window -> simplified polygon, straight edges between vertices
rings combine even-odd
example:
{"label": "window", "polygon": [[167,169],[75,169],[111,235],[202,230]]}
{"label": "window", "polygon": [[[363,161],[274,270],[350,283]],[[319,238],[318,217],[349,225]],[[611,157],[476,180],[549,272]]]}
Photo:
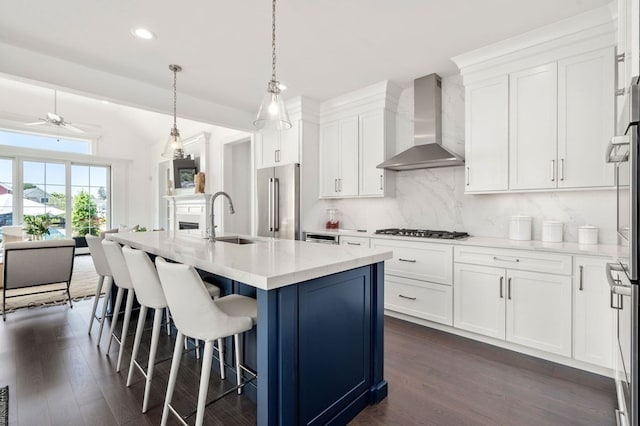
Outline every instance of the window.
{"label": "window", "polygon": [[66,235],[66,168],[64,163],[23,161],[23,216],[47,216],[49,223],[49,239],[63,239]]}
{"label": "window", "polygon": [[2,227],[12,225],[13,223],[14,212],[13,203],[13,159],[0,158],[0,241],[2,241]]}
{"label": "window", "polygon": [[86,154],[91,154],[91,141],[78,139],[62,138],[51,136],[32,134],[14,132],[6,130],[0,130],[0,145],[5,145],[17,147],[55,151],[75,153]]}
{"label": "window", "polygon": [[72,222],[72,228],[73,236],[98,235],[100,231],[105,231],[108,220],[108,197],[109,168],[104,166],[94,166],[74,164],[71,167],[71,191],[73,199]]}

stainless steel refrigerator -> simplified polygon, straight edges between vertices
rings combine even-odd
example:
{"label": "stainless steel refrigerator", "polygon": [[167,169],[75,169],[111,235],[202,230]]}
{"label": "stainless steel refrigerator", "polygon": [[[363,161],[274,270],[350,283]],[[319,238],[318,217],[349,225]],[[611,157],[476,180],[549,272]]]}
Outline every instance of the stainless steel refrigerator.
{"label": "stainless steel refrigerator", "polygon": [[260,236],[300,240],[300,186],[299,182],[300,168],[299,163],[280,166],[257,169],[257,234]]}

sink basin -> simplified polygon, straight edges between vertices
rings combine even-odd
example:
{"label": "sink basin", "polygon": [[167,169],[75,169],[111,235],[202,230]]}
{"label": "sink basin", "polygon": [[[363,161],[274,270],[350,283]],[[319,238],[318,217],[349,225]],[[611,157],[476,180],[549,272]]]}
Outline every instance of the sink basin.
{"label": "sink basin", "polygon": [[224,237],[217,237],[215,241],[230,243],[243,245],[246,244],[253,244],[254,242],[255,241],[243,238],[242,238],[238,236],[228,236]]}

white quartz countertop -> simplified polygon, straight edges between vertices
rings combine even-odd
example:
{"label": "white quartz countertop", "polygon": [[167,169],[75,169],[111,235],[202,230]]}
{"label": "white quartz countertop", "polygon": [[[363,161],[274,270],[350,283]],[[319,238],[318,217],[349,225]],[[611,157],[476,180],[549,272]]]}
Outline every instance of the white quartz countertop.
{"label": "white quartz countertop", "polygon": [[424,238],[376,234],[372,231],[363,232],[356,230],[341,229],[336,231],[330,230],[310,230],[304,232],[309,233],[357,237],[408,241],[457,245],[466,245],[488,247],[493,248],[527,250],[551,252],[566,254],[586,255],[608,257],[619,257],[621,248],[617,245],[589,244],[580,244],[573,242],[568,242],[552,243],[532,240],[530,241],[516,241],[503,238],[481,237],[476,237],[472,236],[465,239],[455,240]]}
{"label": "white quartz countertop", "polygon": [[212,243],[198,235],[177,231],[154,231],[107,234],[105,238],[179,262],[191,265],[199,269],[250,285],[263,290],[269,290],[379,262],[392,258],[392,252],[386,249],[372,249],[359,247],[316,244],[298,241],[253,237],[244,237],[256,241],[252,244],[241,245],[219,241]]}

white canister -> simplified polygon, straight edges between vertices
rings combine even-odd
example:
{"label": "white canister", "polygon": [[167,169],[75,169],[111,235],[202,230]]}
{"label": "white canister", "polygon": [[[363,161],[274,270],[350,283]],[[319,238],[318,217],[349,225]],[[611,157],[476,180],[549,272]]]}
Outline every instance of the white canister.
{"label": "white canister", "polygon": [[509,239],[514,240],[526,241],[531,240],[532,218],[529,216],[523,216],[520,215],[516,216],[511,216],[509,222]]}
{"label": "white canister", "polygon": [[563,238],[563,223],[559,221],[549,220],[543,221],[542,238],[542,242],[562,242]]}
{"label": "white canister", "polygon": [[578,234],[578,240],[579,244],[598,244],[598,227],[591,225],[585,225],[579,227]]}

